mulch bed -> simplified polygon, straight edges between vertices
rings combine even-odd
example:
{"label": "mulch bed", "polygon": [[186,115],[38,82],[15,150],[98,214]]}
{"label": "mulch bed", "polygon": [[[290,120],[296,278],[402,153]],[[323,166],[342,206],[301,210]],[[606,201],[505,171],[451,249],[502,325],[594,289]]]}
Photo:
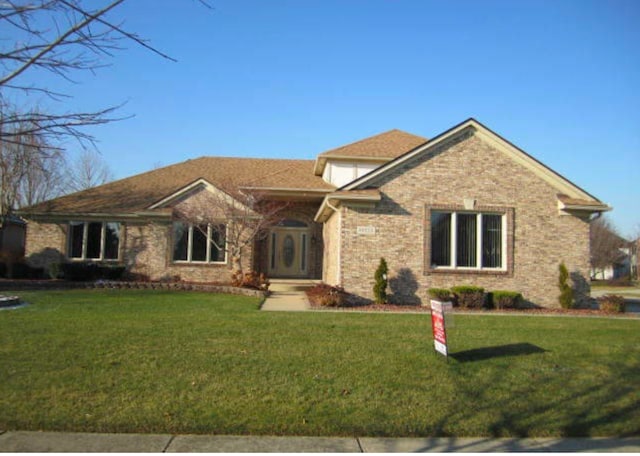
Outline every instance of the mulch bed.
{"label": "mulch bed", "polygon": [[[627,317],[634,318],[639,318],[640,314],[630,313],[623,313],[609,312],[597,309],[578,309],[544,308],[518,309],[470,309],[454,308],[453,314],[499,315],[507,314],[516,315],[587,316]],[[328,307],[315,304],[310,300],[312,310],[328,311],[361,312],[412,313],[430,313],[431,310],[429,306],[414,305],[373,304],[361,305],[355,305],[340,307]]]}
{"label": "mulch bed", "polygon": [[0,280],[0,290],[11,290],[15,291],[24,290],[55,290],[78,289],[132,289],[153,290],[176,291],[194,291],[203,292],[224,293],[257,297],[265,297],[266,291],[231,286],[227,284],[211,283],[177,282],[131,281],[109,281],[101,280],[93,281],[79,282],[60,280],[9,280]]}

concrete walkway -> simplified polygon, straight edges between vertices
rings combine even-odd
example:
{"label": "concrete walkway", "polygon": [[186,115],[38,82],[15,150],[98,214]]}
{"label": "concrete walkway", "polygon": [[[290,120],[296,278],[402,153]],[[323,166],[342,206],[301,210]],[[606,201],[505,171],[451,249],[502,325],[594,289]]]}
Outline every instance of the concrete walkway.
{"label": "concrete walkway", "polygon": [[640,438],[570,438],[566,439],[552,438],[501,439],[483,438],[388,438],[246,436],[143,434],[70,433],[54,432],[13,431],[0,432],[0,452],[182,452],[279,452],[284,453],[317,452],[373,453],[410,452],[635,452],[640,452]]}
{"label": "concrete walkway", "polygon": [[305,311],[311,309],[305,293],[306,289],[311,287],[318,282],[309,280],[273,280],[269,289],[271,293],[265,300],[260,310],[269,311]]}

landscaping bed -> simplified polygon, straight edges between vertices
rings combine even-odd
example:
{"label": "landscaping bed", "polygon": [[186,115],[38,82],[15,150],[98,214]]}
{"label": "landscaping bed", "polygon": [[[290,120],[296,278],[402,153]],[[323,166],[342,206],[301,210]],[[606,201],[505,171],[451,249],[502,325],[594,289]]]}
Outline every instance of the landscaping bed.
{"label": "landscaping bed", "polygon": [[[551,308],[497,309],[471,309],[454,307],[452,312],[462,314],[496,315],[501,314],[520,315],[518,314],[570,316],[615,316],[635,318],[640,318],[640,314],[626,312],[622,313],[597,309],[573,309]],[[313,310],[324,311],[365,312],[386,312],[409,313],[431,313],[430,306],[412,305],[374,304],[352,305],[337,307],[328,307],[314,302],[310,297],[309,301]]]}
{"label": "landscaping bed", "polygon": [[[529,307],[521,305],[522,297],[519,293],[504,291],[495,291],[486,295],[483,288],[465,286],[452,288],[459,293],[467,293],[466,302],[462,300],[448,289],[430,289],[431,298],[444,302],[453,302],[453,313],[522,315],[595,316],[621,316],[635,318],[640,317],[639,312],[625,312],[624,297],[615,295],[601,296],[596,299],[600,308],[581,308],[577,307],[567,308],[553,308]],[[319,284],[306,290],[306,294],[312,309],[323,311],[366,312],[411,313],[431,313],[430,305],[377,303],[351,295],[342,288],[325,284]],[[496,301],[501,305],[493,305]]]}
{"label": "landscaping bed", "polygon": [[162,281],[110,281],[106,280],[88,281],[44,280],[0,280],[0,290],[54,290],[77,289],[128,289],[178,291],[194,291],[218,293],[232,294],[256,297],[264,297],[267,293],[266,291],[215,283],[170,282]]}

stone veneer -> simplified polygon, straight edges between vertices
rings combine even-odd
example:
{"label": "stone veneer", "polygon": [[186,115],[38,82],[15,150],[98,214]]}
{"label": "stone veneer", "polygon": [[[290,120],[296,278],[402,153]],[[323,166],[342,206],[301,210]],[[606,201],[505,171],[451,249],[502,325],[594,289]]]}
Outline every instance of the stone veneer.
{"label": "stone veneer", "polygon": [[[373,298],[374,273],[381,257],[385,257],[390,269],[389,279],[391,300],[400,303],[428,302],[427,289],[432,287],[445,288],[465,284],[481,286],[488,290],[515,290],[521,292],[529,303],[547,307],[558,307],[558,264],[564,261],[573,279],[577,300],[585,305],[589,292],[589,222],[585,219],[559,213],[557,199],[558,190],[472,133],[466,133],[433,151],[402,164],[378,182],[383,200],[373,208],[341,207],[341,223],[337,223],[337,214],[333,214],[325,228],[325,239],[342,238],[340,247],[332,245],[325,255],[325,282],[339,284],[334,268],[341,268],[339,282],[348,291],[367,298]],[[430,269],[430,208],[463,208],[464,199],[475,199],[476,210],[495,209],[506,211],[508,220],[508,267],[506,272],[462,271],[456,272]],[[375,235],[357,234],[357,226],[375,226]],[[334,252],[341,249],[340,266]]]}

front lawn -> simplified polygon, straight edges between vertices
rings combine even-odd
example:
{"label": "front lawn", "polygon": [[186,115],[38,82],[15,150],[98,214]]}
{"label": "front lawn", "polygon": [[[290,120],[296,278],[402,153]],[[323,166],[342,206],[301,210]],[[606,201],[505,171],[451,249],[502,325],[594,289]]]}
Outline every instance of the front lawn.
{"label": "front lawn", "polygon": [[433,352],[429,314],[290,313],[258,311],[258,299],[200,293],[110,290],[106,291],[78,291],[20,293],[31,304],[21,309],[0,311],[0,429],[237,434],[380,436],[626,436],[640,434],[640,319],[629,319],[456,315],[450,334],[456,358],[447,362]]}

